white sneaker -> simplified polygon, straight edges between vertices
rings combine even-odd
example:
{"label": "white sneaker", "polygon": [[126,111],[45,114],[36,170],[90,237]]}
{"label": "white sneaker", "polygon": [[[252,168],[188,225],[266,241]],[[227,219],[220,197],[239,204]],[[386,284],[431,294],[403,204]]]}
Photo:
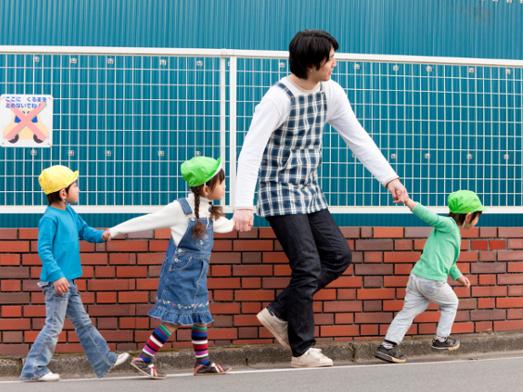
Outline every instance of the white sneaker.
{"label": "white sneaker", "polygon": [[321,349],[313,348],[309,348],[305,353],[298,357],[292,357],[291,363],[291,367],[295,368],[312,367],[328,367],[333,366],[333,360],[322,354]]}
{"label": "white sneaker", "polygon": [[54,373],[50,371],[49,372],[37,379],[37,381],[47,382],[58,381],[60,380],[60,376],[58,373]]}
{"label": "white sneaker", "polygon": [[280,344],[289,351],[290,347],[288,337],[288,323],[285,321],[280,319],[274,315],[266,308],[258,313],[256,317],[263,326],[268,329],[271,334],[275,337],[279,344]]}
{"label": "white sneaker", "polygon": [[125,352],[118,355],[116,360],[112,368],[118,367],[119,366],[126,362],[129,358],[130,357],[129,353]]}

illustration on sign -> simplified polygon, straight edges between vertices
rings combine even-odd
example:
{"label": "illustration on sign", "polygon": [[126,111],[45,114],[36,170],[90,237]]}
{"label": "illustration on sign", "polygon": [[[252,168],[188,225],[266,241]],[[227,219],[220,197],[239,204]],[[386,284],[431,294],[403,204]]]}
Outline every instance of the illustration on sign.
{"label": "illustration on sign", "polygon": [[1,144],[5,147],[48,147],[52,145],[53,96],[48,95],[4,94],[0,96],[0,136]]}

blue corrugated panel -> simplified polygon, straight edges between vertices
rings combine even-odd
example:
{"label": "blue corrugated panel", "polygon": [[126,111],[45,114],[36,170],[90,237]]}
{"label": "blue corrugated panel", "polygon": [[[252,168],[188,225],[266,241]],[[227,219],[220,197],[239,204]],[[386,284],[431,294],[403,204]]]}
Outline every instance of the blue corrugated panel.
{"label": "blue corrugated panel", "polygon": [[[0,45],[76,45],[237,48],[283,50],[294,33],[305,28],[327,29],[340,40],[342,52],[483,57],[522,58],[523,5],[518,2],[475,0],[393,0],[297,1],[257,0],[201,1],[163,0],[150,1],[40,0],[4,0],[0,5]],[[0,93],[46,93],[56,97],[55,116],[63,143],[53,145],[53,159],[68,160],[70,145],[84,146],[73,159],[83,173],[96,173],[83,179],[85,187],[96,191],[83,203],[101,205],[164,204],[185,187],[174,168],[165,184],[155,184],[154,171],[163,170],[194,154],[196,145],[212,146],[206,153],[217,155],[217,117],[205,122],[203,114],[218,113],[216,100],[203,106],[208,89],[183,89],[195,83],[203,85],[203,73],[191,63],[189,72],[180,76],[187,64],[169,63],[167,69],[157,63],[159,58],[115,56],[115,64],[108,66],[105,56],[79,56],[73,67],[61,56],[47,56],[35,67],[31,56],[13,55],[0,59],[5,70],[0,76]],[[521,139],[514,138],[511,166],[501,159],[509,131],[521,135],[521,90],[506,94],[509,88],[521,88],[521,70],[514,70],[510,77],[497,68],[482,70],[501,74],[484,77],[495,82],[485,87],[471,84],[466,67],[459,69],[458,87],[448,78],[429,78],[423,69],[415,67],[407,73],[411,77],[396,76],[391,64],[381,65],[377,75],[360,77],[347,65],[345,84],[357,114],[368,131],[387,138],[378,142],[387,157],[391,152],[400,155],[404,147],[399,132],[414,131],[411,141],[419,151],[429,145],[438,150],[437,162],[456,162],[451,173],[443,166],[424,167],[423,154],[412,155],[411,164],[397,169],[409,188],[428,198],[421,201],[432,205],[442,204],[442,190],[432,188],[435,182],[416,180],[450,176],[458,181],[435,181],[444,190],[463,186],[461,179],[478,192],[489,195],[488,205],[521,205],[521,173],[508,171],[521,164]],[[20,172],[33,175],[0,177],[0,189],[37,189],[36,176],[49,157],[50,150],[43,150],[37,160],[26,159],[24,149],[0,150],[0,161],[26,166]],[[500,153],[482,158],[496,172],[478,172],[479,165],[470,165],[463,161],[467,148],[482,150],[473,136],[479,121],[489,124],[489,148]],[[344,200],[343,184],[334,185],[332,199],[341,205],[388,205],[389,197],[373,179],[365,191]],[[446,151],[440,128],[432,119],[465,119],[461,135],[455,135],[463,152]],[[366,91],[357,84],[380,86],[395,83],[408,91],[414,79],[422,91],[436,91],[435,95],[425,94],[432,102],[431,112],[422,112],[427,103],[414,102],[421,94],[399,94],[379,88]],[[182,146],[188,132],[192,142],[175,158],[178,162],[161,164],[155,150],[139,146]],[[2,194],[0,205],[42,204],[41,194],[15,192]],[[3,215],[0,226],[33,226],[36,217]],[[363,179],[363,168],[348,156],[346,149],[334,149],[329,156],[335,162],[349,162]],[[345,180],[347,165],[324,165],[326,178]],[[240,146],[254,105],[237,108],[245,123],[239,123]],[[238,99],[257,103],[265,89],[258,89],[253,99],[251,90],[239,89]],[[374,106],[386,109],[387,117],[365,118],[366,106]],[[94,216],[94,224],[102,226],[121,220],[121,215]],[[490,218],[490,224],[514,225],[521,219],[515,216]],[[381,216],[359,221],[395,224],[409,224],[408,220],[394,220]],[[485,188],[484,177],[498,177],[498,188]],[[162,106],[150,98],[169,96],[171,107]],[[102,146],[115,145],[108,165]],[[32,78],[52,79],[63,83],[41,83],[43,90],[33,90],[41,81]],[[269,75],[261,73],[259,85],[270,85]],[[166,86],[171,73],[177,80],[177,86]],[[362,64],[363,75],[371,75],[370,64]],[[34,73],[19,71],[33,66],[42,71]],[[150,135],[147,130],[176,130]],[[246,75],[252,83],[251,66],[248,62]],[[433,75],[445,71],[444,66],[433,69]],[[172,191],[160,197],[157,188]],[[459,103],[448,105],[459,92]],[[345,224],[351,224],[350,218],[338,217]],[[136,86],[124,85],[126,80],[136,81]],[[111,113],[131,113],[127,116],[111,116]],[[483,108],[503,106],[495,112]],[[400,124],[392,119],[411,118]],[[55,66],[52,70],[42,65],[50,62]],[[512,199],[500,196],[499,188]],[[196,102],[188,107],[185,98]],[[194,130],[209,130],[206,135]],[[203,69],[218,67],[205,64]],[[127,162],[116,167],[115,161]],[[112,72],[113,67],[125,70]],[[357,182],[358,189],[366,188]]]}
{"label": "blue corrugated panel", "polygon": [[244,0],[3,0],[0,4],[0,45],[68,45],[229,48],[248,49],[285,50],[295,31],[308,28],[326,29],[339,39],[342,52],[502,58],[523,58],[523,4],[517,0]]}

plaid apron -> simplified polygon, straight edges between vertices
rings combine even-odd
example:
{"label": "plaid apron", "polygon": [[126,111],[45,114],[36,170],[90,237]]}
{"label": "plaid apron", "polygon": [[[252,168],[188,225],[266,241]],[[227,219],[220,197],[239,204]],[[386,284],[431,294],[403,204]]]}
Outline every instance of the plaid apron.
{"label": "plaid apron", "polygon": [[327,102],[325,93],[321,84],[318,92],[297,97],[280,81],[277,86],[283,89],[290,98],[290,111],[288,119],[277,129],[272,134],[264,151],[260,169],[257,211],[259,216],[273,216],[293,214],[308,214],[327,208],[327,203],[317,181],[317,170],[321,161],[322,131],[326,121],[327,109]]}

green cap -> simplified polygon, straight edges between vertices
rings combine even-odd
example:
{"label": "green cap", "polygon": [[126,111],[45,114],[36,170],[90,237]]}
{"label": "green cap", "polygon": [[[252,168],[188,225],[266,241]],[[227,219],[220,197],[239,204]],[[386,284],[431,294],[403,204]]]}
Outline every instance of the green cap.
{"label": "green cap", "polygon": [[221,169],[221,158],[217,159],[218,160],[208,157],[202,156],[198,156],[182,163],[181,168],[181,174],[190,187],[196,187],[204,184],[214,177]]}
{"label": "green cap", "polygon": [[460,190],[450,194],[448,197],[448,206],[451,213],[460,214],[465,214],[478,211],[484,211],[484,207],[475,192],[468,190]]}

